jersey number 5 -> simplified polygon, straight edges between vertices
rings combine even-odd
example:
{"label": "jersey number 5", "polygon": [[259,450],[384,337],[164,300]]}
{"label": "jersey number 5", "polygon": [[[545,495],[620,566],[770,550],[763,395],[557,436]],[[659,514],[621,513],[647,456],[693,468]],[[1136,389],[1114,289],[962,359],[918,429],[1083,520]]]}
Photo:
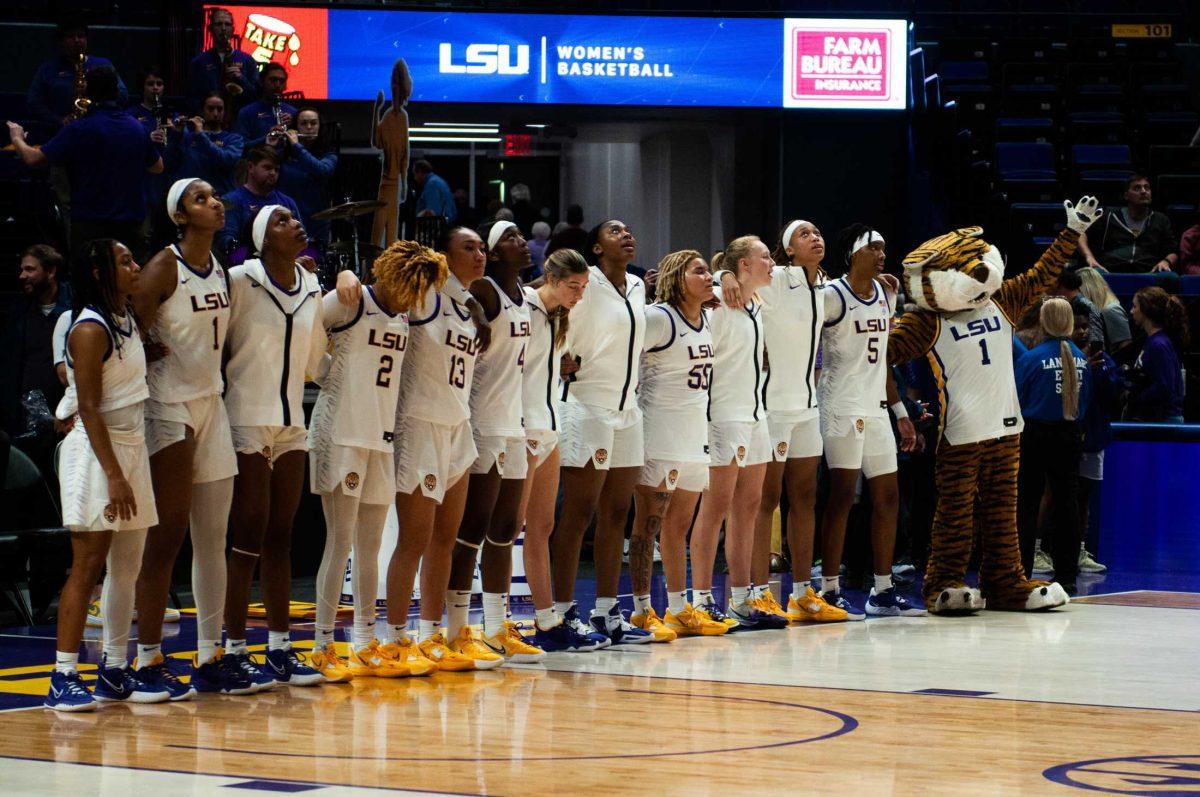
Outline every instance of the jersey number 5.
{"label": "jersey number 5", "polygon": [[380,367],[377,373],[377,377],[376,382],[377,386],[386,388],[390,386],[390,375],[393,369],[394,361],[392,355],[381,355],[380,362]]}
{"label": "jersey number 5", "polygon": [[868,358],[867,356],[868,363],[873,364],[877,363],[879,360],[879,354],[878,345],[879,339],[876,337],[870,337],[867,342]]}
{"label": "jersey number 5", "polygon": [[693,365],[688,376],[687,387],[691,389],[700,390],[708,390],[711,380],[712,364]]}

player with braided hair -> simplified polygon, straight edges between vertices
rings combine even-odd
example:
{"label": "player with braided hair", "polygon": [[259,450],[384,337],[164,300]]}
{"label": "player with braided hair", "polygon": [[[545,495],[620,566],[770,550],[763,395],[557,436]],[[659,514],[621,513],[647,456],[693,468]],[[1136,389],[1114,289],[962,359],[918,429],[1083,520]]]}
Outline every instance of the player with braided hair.
{"label": "player with braided hair", "polygon": [[[376,564],[388,508],[395,493],[393,440],[400,373],[408,339],[408,311],[424,312],[428,294],[441,289],[449,270],[444,256],[413,241],[396,241],[380,254],[372,268],[373,282],[364,289],[357,307],[345,307],[333,292],[323,297],[323,324],[332,342],[309,430],[310,489],[321,496],[327,527],[326,545],[316,581],[316,617],[313,664],[329,681],[343,682],[356,675],[391,677],[429,674],[435,667],[425,659],[401,657],[395,645],[381,645],[375,632],[377,579]],[[355,608],[352,638],[353,648],[348,664],[334,648],[334,624],[347,558],[352,545],[354,550],[353,589]]]}

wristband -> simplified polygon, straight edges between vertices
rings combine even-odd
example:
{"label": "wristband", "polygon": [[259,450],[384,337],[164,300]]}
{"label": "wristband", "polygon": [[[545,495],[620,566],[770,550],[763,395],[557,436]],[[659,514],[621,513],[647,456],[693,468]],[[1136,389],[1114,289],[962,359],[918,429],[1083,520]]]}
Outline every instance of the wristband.
{"label": "wristband", "polygon": [[889,408],[896,420],[909,417],[903,401],[902,400],[892,404],[891,404]]}

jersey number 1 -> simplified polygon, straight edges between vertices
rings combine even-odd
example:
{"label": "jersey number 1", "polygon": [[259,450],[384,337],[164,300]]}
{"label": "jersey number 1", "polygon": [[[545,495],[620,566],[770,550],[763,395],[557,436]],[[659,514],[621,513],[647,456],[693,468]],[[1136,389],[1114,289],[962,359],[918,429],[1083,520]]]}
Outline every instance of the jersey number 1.
{"label": "jersey number 1", "polygon": [[214,332],[214,337],[213,350],[219,350],[220,346],[219,329],[219,319],[215,317],[212,320]]}
{"label": "jersey number 1", "polygon": [[979,343],[981,350],[981,365],[987,365],[991,363],[987,348],[987,343],[986,339],[980,339]]}

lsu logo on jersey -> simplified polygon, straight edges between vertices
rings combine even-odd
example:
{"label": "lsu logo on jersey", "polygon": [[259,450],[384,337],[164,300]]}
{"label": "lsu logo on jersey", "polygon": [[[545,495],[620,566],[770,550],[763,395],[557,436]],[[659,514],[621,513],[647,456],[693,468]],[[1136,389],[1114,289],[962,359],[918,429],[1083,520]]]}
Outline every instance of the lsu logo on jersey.
{"label": "lsu logo on jersey", "polygon": [[966,324],[964,329],[952,324],[950,328],[953,339],[957,341],[976,336],[998,331],[1002,328],[999,316],[993,316],[989,318],[973,319]]}
{"label": "lsu logo on jersey", "polygon": [[863,320],[855,319],[855,332],[862,334],[884,333],[888,331],[888,321],[881,318],[872,318]]}
{"label": "lsu logo on jersey", "polygon": [[473,357],[478,353],[479,345],[475,337],[455,332],[447,329],[444,344]]}
{"label": "lsu logo on jersey", "polygon": [[531,331],[530,322],[526,321],[522,321],[520,322],[510,322],[510,336],[513,338],[519,338],[530,337]]}
{"label": "lsu logo on jersey", "polygon": [[377,334],[376,328],[371,328],[369,332],[368,345],[390,350],[401,351],[405,351],[406,345],[407,337],[401,333],[384,331]]}
{"label": "lsu logo on jersey", "polygon": [[212,293],[201,296],[193,295],[189,296],[193,312],[203,312],[229,308],[229,299],[227,293],[223,292]]}

